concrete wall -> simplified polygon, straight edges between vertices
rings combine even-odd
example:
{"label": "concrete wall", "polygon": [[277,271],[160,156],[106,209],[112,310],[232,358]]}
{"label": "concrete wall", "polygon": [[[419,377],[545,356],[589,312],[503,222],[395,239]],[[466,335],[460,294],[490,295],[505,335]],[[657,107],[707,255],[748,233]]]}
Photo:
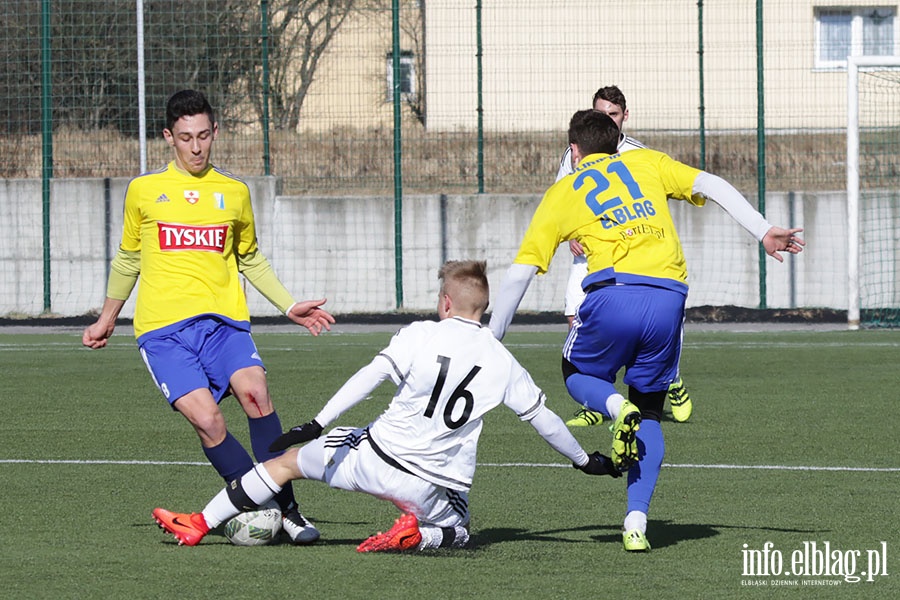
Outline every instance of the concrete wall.
{"label": "concrete wall", "polygon": [[[390,197],[280,197],[277,178],[251,178],[260,245],[286,285],[298,299],[328,297],[330,310],[337,314],[395,311],[398,287],[394,249],[394,199]],[[491,284],[495,292],[540,199],[536,196],[470,195],[405,197],[402,204],[402,307],[412,311],[434,310],[437,294],[436,270],[445,259],[487,259]],[[50,196],[50,313],[72,317],[99,310],[104,299],[109,260],[119,244],[126,179],[54,179]],[[804,225],[808,251],[783,263],[766,258],[768,308],[804,307],[847,308],[846,213],[844,192],[805,194],[770,193],[765,202],[770,223]],[[688,260],[691,288],[688,306],[716,305],[759,306],[759,245],[714,203],[701,209],[673,201],[673,214]],[[0,316],[43,314],[44,290],[41,184],[39,180],[0,180],[0,212],[11,233],[0,238]],[[520,308],[524,311],[561,311],[571,255],[562,246],[548,274],[535,279]],[[254,316],[274,315],[278,312],[248,285],[248,300]],[[894,257],[898,249],[894,230],[870,236],[886,256]],[[879,201],[878,221],[898,200],[889,195]],[[892,294],[897,285],[892,265],[882,284]],[[133,295],[121,316],[133,315]]]}

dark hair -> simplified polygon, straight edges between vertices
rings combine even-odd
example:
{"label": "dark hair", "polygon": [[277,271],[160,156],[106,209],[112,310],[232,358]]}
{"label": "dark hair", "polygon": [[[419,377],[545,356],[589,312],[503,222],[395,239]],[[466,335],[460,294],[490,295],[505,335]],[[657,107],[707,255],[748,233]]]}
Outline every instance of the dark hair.
{"label": "dark hair", "polygon": [[568,140],[570,144],[576,144],[583,156],[598,153],[615,154],[617,150],[620,133],[619,129],[614,120],[604,113],[598,112],[591,109],[577,111],[571,118],[568,133]]}
{"label": "dark hair", "polygon": [[211,123],[215,123],[215,116],[214,111],[204,94],[198,91],[187,89],[176,92],[168,99],[166,109],[166,128],[171,131],[176,121],[182,117],[202,114],[206,114],[209,118]]}
{"label": "dark hair", "polygon": [[623,112],[627,109],[625,96],[617,86],[606,86],[597,90],[594,95],[592,101],[592,107],[598,99],[601,99],[607,101],[620,107]]}

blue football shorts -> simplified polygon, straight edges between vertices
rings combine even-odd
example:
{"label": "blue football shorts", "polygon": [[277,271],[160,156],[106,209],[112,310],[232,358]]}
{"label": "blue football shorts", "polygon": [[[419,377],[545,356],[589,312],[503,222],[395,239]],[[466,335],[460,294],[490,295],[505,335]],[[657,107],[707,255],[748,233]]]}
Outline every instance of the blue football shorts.
{"label": "blue football shorts", "polygon": [[644,393],[666,390],[671,382],[677,377],[684,317],[685,294],[668,289],[643,285],[612,285],[590,291],[578,309],[575,320],[564,345],[563,354],[580,372],[615,384],[618,371],[625,366],[624,383]]}
{"label": "blue football shorts", "polygon": [[246,367],[257,366],[264,367],[250,332],[235,327],[221,320],[211,317],[192,320],[182,328],[157,337],[143,338],[139,346],[142,357],[155,383],[170,404],[191,391],[208,387],[217,403],[229,393],[230,377],[237,371]]}

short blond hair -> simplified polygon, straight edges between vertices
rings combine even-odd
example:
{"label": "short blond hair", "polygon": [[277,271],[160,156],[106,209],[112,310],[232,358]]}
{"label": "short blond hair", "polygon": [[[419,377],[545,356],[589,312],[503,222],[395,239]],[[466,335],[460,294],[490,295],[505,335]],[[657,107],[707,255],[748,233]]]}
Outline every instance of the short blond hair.
{"label": "short blond hair", "polygon": [[446,261],[439,270],[438,277],[442,282],[441,293],[449,295],[460,309],[481,316],[486,310],[489,303],[489,285],[486,270],[486,261],[465,260],[461,261]]}

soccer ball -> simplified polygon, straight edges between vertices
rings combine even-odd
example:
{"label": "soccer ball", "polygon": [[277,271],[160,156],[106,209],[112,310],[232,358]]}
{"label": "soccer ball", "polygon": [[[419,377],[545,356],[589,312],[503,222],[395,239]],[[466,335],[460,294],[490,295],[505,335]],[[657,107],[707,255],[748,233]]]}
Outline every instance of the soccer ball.
{"label": "soccer ball", "polygon": [[252,546],[265,545],[271,543],[282,528],[282,512],[277,508],[263,508],[258,510],[239,513],[224,525],[224,535],[232,544],[240,546]]}

